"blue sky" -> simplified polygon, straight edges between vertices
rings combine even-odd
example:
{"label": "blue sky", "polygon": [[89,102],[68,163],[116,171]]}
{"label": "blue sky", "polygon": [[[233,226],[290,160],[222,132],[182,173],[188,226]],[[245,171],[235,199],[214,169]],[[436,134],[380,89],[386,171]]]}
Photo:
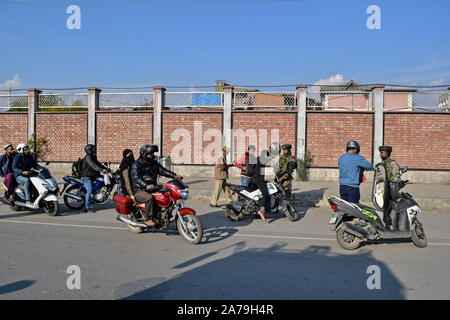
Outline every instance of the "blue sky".
{"label": "blue sky", "polygon": [[[342,81],[353,79],[361,83],[393,83],[415,85],[450,84],[450,0],[413,1],[399,0],[382,1],[378,0],[305,0],[295,2],[243,3],[222,5],[165,5],[125,6],[83,5],[87,1],[62,2],[66,5],[12,5],[0,4],[0,86],[12,85],[23,88],[33,87],[50,88],[100,86],[151,86],[155,85],[176,86],[213,85],[215,79],[225,79],[234,84],[265,85],[312,83],[326,79]],[[65,26],[68,15],[65,10],[69,4],[79,4],[81,9],[81,30],[70,30]],[[374,4],[381,8],[381,30],[370,30],[366,27],[367,7]]]}

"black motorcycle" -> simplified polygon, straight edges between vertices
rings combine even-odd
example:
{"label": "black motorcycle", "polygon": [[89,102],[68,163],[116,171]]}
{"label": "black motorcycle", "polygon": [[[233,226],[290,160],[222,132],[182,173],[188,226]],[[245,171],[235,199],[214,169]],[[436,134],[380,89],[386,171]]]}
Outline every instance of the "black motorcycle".
{"label": "black motorcycle", "polygon": [[[342,248],[349,250],[357,249],[362,241],[388,239],[398,239],[411,238],[412,242],[418,247],[422,248],[427,246],[427,239],[422,224],[418,219],[418,215],[422,212],[417,203],[410,194],[399,191],[409,183],[409,180],[388,183],[386,169],[384,165],[380,163],[375,168],[375,172],[372,196],[372,201],[377,209],[355,203],[351,203],[334,196],[328,199],[331,208],[335,213],[331,219],[330,224],[332,231],[336,232],[337,241]],[[406,167],[402,169],[402,174],[406,172],[408,168]]]}
{"label": "black motorcycle", "polygon": [[[239,221],[249,217],[255,217],[262,204],[262,193],[257,187],[251,184],[248,188],[240,185],[227,184],[227,186],[231,192],[231,196],[237,194],[239,199],[226,205],[226,216],[233,221]],[[285,214],[290,221],[296,221],[298,218],[298,214],[291,202],[286,196],[284,189],[276,177],[273,182],[267,182],[271,212],[269,213],[275,213],[279,212]]]}

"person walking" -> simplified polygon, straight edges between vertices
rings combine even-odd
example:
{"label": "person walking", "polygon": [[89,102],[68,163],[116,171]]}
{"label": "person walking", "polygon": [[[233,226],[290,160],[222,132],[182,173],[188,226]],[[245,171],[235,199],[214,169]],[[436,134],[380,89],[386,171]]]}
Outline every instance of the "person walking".
{"label": "person walking", "polygon": [[215,181],[215,186],[212,194],[210,200],[210,207],[220,207],[217,204],[221,191],[223,190],[227,203],[232,201],[228,189],[226,185],[226,181],[228,178],[228,171],[229,167],[233,167],[233,164],[228,164],[226,159],[227,155],[231,150],[225,146],[222,150],[222,155],[218,157],[215,167],[214,175]]}

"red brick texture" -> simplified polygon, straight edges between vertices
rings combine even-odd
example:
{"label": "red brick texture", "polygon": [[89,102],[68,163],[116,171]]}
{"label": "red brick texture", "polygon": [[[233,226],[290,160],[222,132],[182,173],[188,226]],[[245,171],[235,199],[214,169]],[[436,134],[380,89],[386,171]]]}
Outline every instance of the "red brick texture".
{"label": "red brick texture", "polygon": [[318,112],[307,112],[307,133],[306,142],[307,150],[310,151],[313,157],[312,167],[338,167],[338,160],[339,156],[346,152],[346,143],[350,140],[354,140],[358,141],[361,147],[361,155],[365,157],[370,163],[372,160],[373,113],[345,112]]}
{"label": "red brick texture", "polygon": [[97,153],[99,161],[122,162],[122,154],[123,150],[128,148],[133,150],[136,159],[139,155],[139,149],[144,144],[153,144],[153,112],[97,112]]}
{"label": "red brick texture", "polygon": [[87,142],[87,113],[46,113],[36,113],[36,138],[43,138],[47,140],[44,150],[45,152],[39,160],[44,161],[70,162],[75,161],[79,157],[83,157],[84,152],[84,148]]}
{"label": "red brick texture", "polygon": [[[245,151],[249,144],[253,144],[257,149],[258,156],[263,149],[268,149],[272,141],[277,141],[282,145],[288,143],[292,145],[292,154],[295,155],[296,149],[296,120],[297,112],[274,112],[234,111],[232,115],[233,120],[234,146],[234,160],[238,159]],[[242,134],[246,134],[244,144],[242,138]]]}
{"label": "red brick texture", "polygon": [[183,112],[164,111],[162,114],[162,151],[161,155],[169,155],[175,164],[214,164],[216,156],[220,155],[220,149],[222,145],[222,118],[223,114],[221,111],[217,112],[195,111],[191,112],[181,111]]}
{"label": "red brick texture", "polygon": [[384,144],[392,146],[393,150],[391,157],[398,162],[400,166],[406,166],[417,169],[439,169],[450,170],[450,114],[422,113],[409,113],[403,112],[401,113],[385,113],[384,118]]}
{"label": "red brick texture", "polygon": [[15,146],[20,143],[27,141],[27,131],[28,126],[27,121],[28,117],[26,113],[0,113],[0,146],[2,147],[0,155],[4,153],[3,147],[7,144],[11,143]]}

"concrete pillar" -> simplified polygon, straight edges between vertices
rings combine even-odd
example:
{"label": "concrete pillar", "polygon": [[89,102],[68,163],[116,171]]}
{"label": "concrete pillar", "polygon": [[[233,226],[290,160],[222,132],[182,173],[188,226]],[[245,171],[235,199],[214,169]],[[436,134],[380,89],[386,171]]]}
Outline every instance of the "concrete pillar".
{"label": "concrete pillar", "polygon": [[384,94],[384,85],[376,85],[372,88],[373,90],[373,101],[375,113],[374,118],[374,130],[373,137],[374,135],[373,146],[373,165],[381,161],[379,154],[378,148],[384,144]]}
{"label": "concrete pillar", "polygon": [[162,87],[154,87],[154,97],[153,101],[154,101],[153,124],[153,144],[158,146],[159,152],[160,157],[163,155],[162,136],[162,111],[165,107],[165,96],[166,88]]}
{"label": "concrete pillar", "polygon": [[92,144],[96,145],[96,135],[97,123],[96,110],[98,110],[100,105],[100,92],[103,90],[96,88],[88,88],[88,144]]}
{"label": "concrete pillar", "polygon": [[306,151],[306,127],[307,123],[306,119],[307,97],[307,85],[299,85],[296,87],[297,91],[297,105],[298,109],[297,122],[297,134],[296,157],[299,159],[303,159],[305,155]]}
{"label": "concrete pillar", "polygon": [[36,132],[36,112],[40,112],[40,93],[43,91],[36,89],[28,89],[28,125],[27,136],[28,140],[32,139],[33,134]]}
{"label": "concrete pillar", "polygon": [[446,88],[448,89],[447,98],[447,107],[446,111],[450,111],[450,87]]}
{"label": "concrete pillar", "polygon": [[224,100],[223,123],[223,131],[222,146],[227,146],[231,150],[228,156],[227,162],[232,162],[234,153],[233,142],[232,119],[233,92],[233,87],[228,85],[223,87],[224,93]]}

